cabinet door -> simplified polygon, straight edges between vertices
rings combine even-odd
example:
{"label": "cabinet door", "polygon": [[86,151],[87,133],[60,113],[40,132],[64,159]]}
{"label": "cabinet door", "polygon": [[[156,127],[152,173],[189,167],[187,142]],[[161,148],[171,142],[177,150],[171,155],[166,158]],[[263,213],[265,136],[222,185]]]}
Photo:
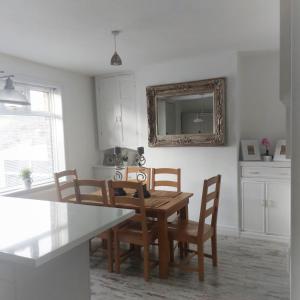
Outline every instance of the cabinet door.
{"label": "cabinet door", "polygon": [[242,180],[241,193],[242,191],[242,230],[251,232],[260,233],[264,233],[265,226],[264,222],[265,216],[265,184],[262,182],[248,181]]}
{"label": "cabinet door", "polygon": [[136,94],[134,77],[131,75],[126,75],[122,76],[119,76],[120,103],[121,107],[122,121],[122,147],[135,148],[137,147],[137,118],[136,105],[136,101],[135,92]]}
{"label": "cabinet door", "polygon": [[266,217],[266,231],[268,234],[288,236],[290,235],[290,212],[291,198],[290,183],[286,182],[267,182],[266,185],[267,200]]}
{"label": "cabinet door", "polygon": [[99,142],[99,148],[102,150],[116,146],[121,146],[122,139],[121,118],[121,112],[119,98],[119,84],[117,79],[113,77],[107,78],[96,79],[96,85],[97,107],[98,130]]}

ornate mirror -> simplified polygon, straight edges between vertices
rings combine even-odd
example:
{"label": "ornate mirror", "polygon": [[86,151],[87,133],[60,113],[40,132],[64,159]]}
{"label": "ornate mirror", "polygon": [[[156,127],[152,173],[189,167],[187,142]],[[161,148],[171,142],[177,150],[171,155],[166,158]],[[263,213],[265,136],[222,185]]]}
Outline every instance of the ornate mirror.
{"label": "ornate mirror", "polygon": [[148,136],[149,146],[153,147],[166,146],[219,146],[225,144],[225,78],[214,79],[154,86],[147,87],[148,121],[149,131]]}

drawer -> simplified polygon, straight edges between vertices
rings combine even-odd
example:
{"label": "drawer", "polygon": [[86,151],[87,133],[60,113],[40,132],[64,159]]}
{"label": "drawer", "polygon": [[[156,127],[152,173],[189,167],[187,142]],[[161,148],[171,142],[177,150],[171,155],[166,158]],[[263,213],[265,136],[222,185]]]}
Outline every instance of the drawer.
{"label": "drawer", "polygon": [[246,167],[242,167],[242,177],[249,177],[253,178],[257,177],[272,178],[276,178],[289,179],[291,176],[291,169],[289,168],[275,167],[252,167],[248,166]]}

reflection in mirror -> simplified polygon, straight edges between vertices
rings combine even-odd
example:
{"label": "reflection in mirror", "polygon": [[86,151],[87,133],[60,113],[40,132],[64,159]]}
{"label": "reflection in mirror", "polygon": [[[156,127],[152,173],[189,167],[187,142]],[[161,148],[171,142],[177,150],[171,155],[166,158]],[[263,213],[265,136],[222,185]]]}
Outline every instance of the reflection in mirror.
{"label": "reflection in mirror", "polygon": [[214,124],[214,93],[207,93],[203,94],[186,95],[176,96],[157,96],[157,129],[158,135],[169,135],[192,134],[211,134],[215,133]]}

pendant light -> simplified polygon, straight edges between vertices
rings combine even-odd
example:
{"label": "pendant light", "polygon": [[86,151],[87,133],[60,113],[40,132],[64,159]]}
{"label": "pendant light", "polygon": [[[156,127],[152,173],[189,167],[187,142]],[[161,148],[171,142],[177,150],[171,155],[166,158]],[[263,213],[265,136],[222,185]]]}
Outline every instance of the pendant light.
{"label": "pendant light", "polygon": [[0,102],[2,103],[18,105],[30,105],[30,103],[24,95],[16,90],[12,79],[13,75],[5,75],[0,77],[1,78],[5,78],[5,84],[4,89],[0,90]]}
{"label": "pendant light", "polygon": [[116,39],[117,35],[121,32],[119,30],[115,30],[111,32],[114,37],[114,50],[115,50],[113,55],[111,59],[111,63],[110,64],[114,66],[118,66],[122,65],[122,61],[119,55],[116,50]]}
{"label": "pendant light", "polygon": [[201,119],[198,112],[195,119],[193,119],[193,123],[202,123],[203,121],[202,117]]}

